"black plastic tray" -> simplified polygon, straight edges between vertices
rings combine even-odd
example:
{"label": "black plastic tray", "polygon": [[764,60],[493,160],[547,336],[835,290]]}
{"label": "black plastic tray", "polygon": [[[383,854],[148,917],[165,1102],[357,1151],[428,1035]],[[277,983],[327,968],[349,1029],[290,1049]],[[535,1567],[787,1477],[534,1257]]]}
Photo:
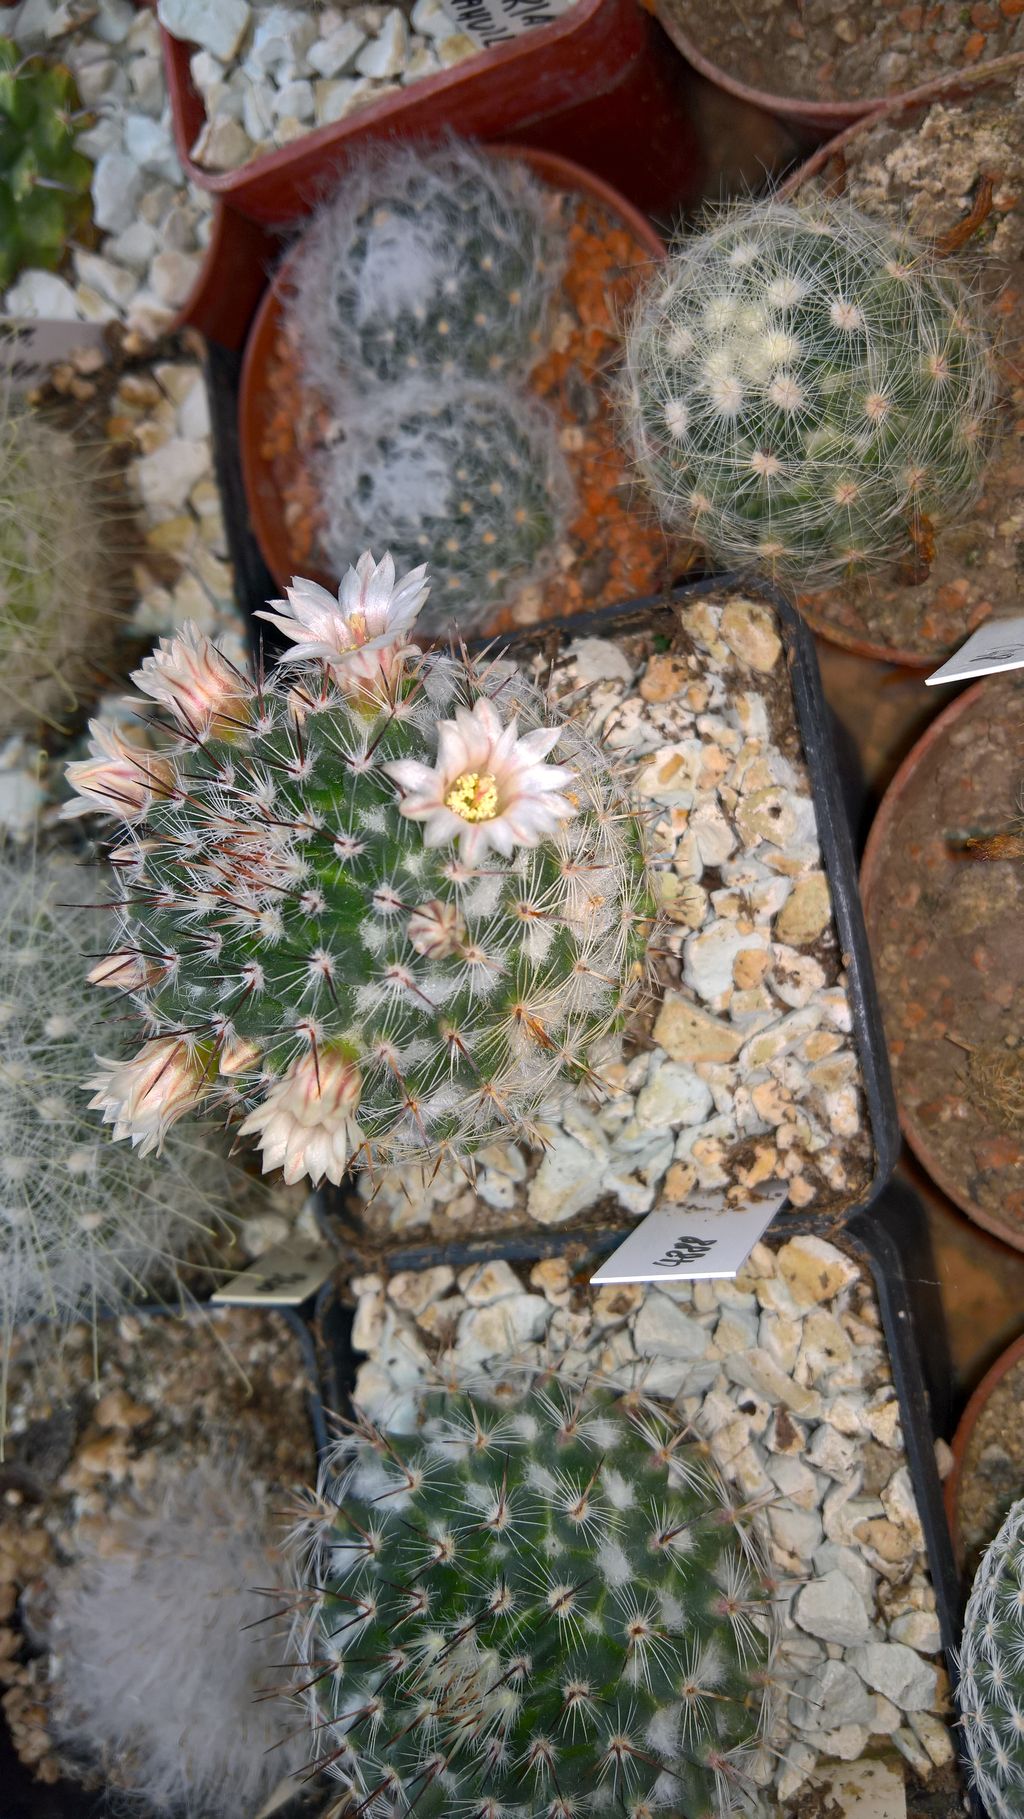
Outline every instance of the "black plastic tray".
{"label": "black plastic tray", "polygon": [[[959,1642],[966,1587],[961,1585],[946,1517],[935,1452],[936,1439],[948,1439],[950,1371],[941,1306],[931,1263],[926,1220],[916,1196],[900,1182],[883,1189],[874,1205],[853,1215],[832,1240],[849,1251],[870,1275],[878,1302],[899,1406],[908,1465],[923,1530],[944,1655],[954,1690],[957,1680],[954,1652]],[[336,1285],[326,1284],[317,1298],[314,1326],[320,1360],[320,1374],[331,1409],[349,1416],[358,1359],[351,1342],[353,1310],[340,1299]],[[821,1224],[795,1212],[783,1224],[770,1227],[766,1238],[781,1242],[796,1234],[821,1234]],[[581,1254],[597,1260],[601,1245],[581,1244]],[[986,1819],[981,1807],[972,1797],[969,1809],[975,1819]],[[954,1742],[964,1766],[959,1730],[954,1731]],[[449,1249],[446,1260],[457,1261]]]}

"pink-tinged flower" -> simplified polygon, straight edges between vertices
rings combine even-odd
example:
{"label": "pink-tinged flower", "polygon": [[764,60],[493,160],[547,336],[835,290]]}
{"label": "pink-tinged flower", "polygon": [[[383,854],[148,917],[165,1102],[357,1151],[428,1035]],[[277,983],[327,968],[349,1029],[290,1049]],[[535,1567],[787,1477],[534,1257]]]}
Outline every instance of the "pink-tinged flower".
{"label": "pink-tinged flower", "polygon": [[229,735],[233,723],[244,717],[249,688],[238,670],[192,621],[172,638],[161,639],[158,647],[131,676],[140,691],[167,708],[174,718],[189,731],[202,737],[211,731]]}
{"label": "pink-tinged flower", "polygon": [[89,722],[91,758],[69,763],[65,774],[80,799],[65,804],[60,812],[67,820],[97,810],[131,823],[144,819],[153,800],[174,795],[175,773],[170,761],[126,739],[117,727],[98,720]]}
{"label": "pink-tinged flower", "polygon": [[477,864],[491,847],[507,857],[517,845],[536,846],[577,810],[561,791],[575,779],[572,769],[543,762],[559,738],[559,728],[540,728],[519,738],[516,717],[504,727],[491,700],[480,697],[471,709],[457,708],[455,719],[439,722],[437,763],[433,768],[414,760],[398,760],[384,767],[403,792],[400,813],[424,823],[424,843],[431,848],[459,839],[462,859]]}
{"label": "pink-tinged flower", "polygon": [[207,1088],[202,1063],[179,1037],[171,1036],[148,1040],[136,1056],[124,1062],[107,1061],[97,1056],[102,1071],[84,1084],[95,1091],[89,1108],[103,1111],[103,1123],[113,1125],[114,1140],[128,1138],[143,1156],[160,1147],[168,1130],[181,1116],[197,1107]]}
{"label": "pink-tinged flower", "polygon": [[439,958],[451,955],[462,944],[466,933],[463,921],[456,906],[438,899],[434,899],[419,906],[410,913],[407,928],[408,937],[413,948],[424,957]]}
{"label": "pink-tinged flower", "polygon": [[289,654],[290,661],[321,659],[327,662],[342,683],[374,686],[409,649],[407,635],[429,592],[424,565],[416,568],[397,581],[394,560],[388,552],[378,565],[368,550],[344,576],[336,596],[312,581],[295,578],[285,600],[270,603],[280,611],[263,610],[258,613],[296,646]]}
{"label": "pink-tinged flower", "polygon": [[161,963],[135,950],[118,950],[102,958],[87,974],[88,982],[95,985],[131,992],[153,983],[162,976],[165,969]]}
{"label": "pink-tinged flower", "polygon": [[240,1127],[240,1135],[258,1136],[264,1173],[281,1166],[286,1183],[293,1184],[307,1174],[315,1188],[326,1178],[340,1186],[348,1163],[364,1139],[354,1115],[359,1103],[362,1083],[358,1069],[338,1055],[321,1049],[315,1057],[311,1052],[297,1060],[270,1089],[265,1100],[248,1115]]}

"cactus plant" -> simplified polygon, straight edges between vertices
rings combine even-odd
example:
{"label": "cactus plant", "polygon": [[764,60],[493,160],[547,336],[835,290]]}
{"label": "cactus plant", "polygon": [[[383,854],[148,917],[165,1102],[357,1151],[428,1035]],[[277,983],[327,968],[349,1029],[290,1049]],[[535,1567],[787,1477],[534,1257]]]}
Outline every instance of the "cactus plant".
{"label": "cactus plant", "polygon": [[1015,1503],[981,1561],[967,1606],[959,1658],[960,1679],[959,1696],[963,1734],[974,1781],[990,1819],[1019,1819],[1024,1807],[1024,1503]]}
{"label": "cactus plant", "polygon": [[984,462],[995,380],[990,350],[962,283],[908,238],[840,203],[791,204],[770,200],[733,206],[683,246],[640,301],[628,332],[623,414],[642,480],[669,527],[691,531],[723,566],[765,571],[801,586],[822,585],[927,549],[932,525],[961,511],[976,489]]}
{"label": "cactus plant", "polygon": [[[81,874],[65,856],[0,853],[0,1355],[5,1356],[12,1332],[45,1319],[54,1338],[70,1321],[138,1299],[150,1283],[174,1281],[176,1259],[195,1253],[241,1201],[246,1177],[228,1162],[220,1133],[201,1130],[175,1136],[162,1156],[139,1165],[105,1133],[100,1119],[87,1111],[80,1082],[92,1070],[96,999],[85,973],[108,936],[101,912],[60,907],[81,891]],[[102,959],[91,977],[108,968]]]}
{"label": "cactus plant", "polygon": [[65,67],[38,57],[24,58],[14,40],[0,37],[0,288],[6,288],[24,267],[57,268],[63,257],[68,241],[90,218],[91,162],[75,147],[78,98],[73,77]]}
{"label": "cactus plant", "polygon": [[513,1374],[480,1390],[460,1385],[422,1392],[415,1433],[380,1432],[362,1418],[324,1464],[312,1508],[295,1535],[309,1563],[294,1645],[316,1735],[316,1763],[341,1779],[361,1810],[382,1816],[478,1814],[481,1819],[577,1819],[612,1811],[637,1819],[663,1812],[705,1819],[738,1811],[773,1722],[774,1594],[754,1506],[734,1503],[704,1452],[657,1404],[599,1383]]}
{"label": "cactus plant", "polygon": [[352,169],[306,233],[295,267],[288,318],[308,382],[332,400],[342,379],[349,386],[419,377],[432,383],[460,374],[483,378],[523,374],[542,348],[545,315],[560,270],[559,243],[542,189],[521,162],[495,159],[454,141],[435,149],[403,144],[372,150]]}
{"label": "cactus plant", "polygon": [[595,1044],[619,1022],[641,968],[651,901],[640,823],[600,751],[513,668],[421,652],[408,636],[427,591],[422,567],[396,581],[393,560],[365,554],[334,595],[300,580],[265,615],[294,646],[271,675],[251,683],[194,627],[161,646],[134,678],[170,721],[171,738],[145,754],[96,721],[93,758],[67,767],[78,796],[66,813],[101,808],[125,824],[112,855],[123,907],[107,978],[135,1000],[148,1039],[131,1063],[105,1064],[92,1083],[106,1119],[147,1153],[183,1113],[205,1103],[241,1118],[241,1134],[260,1138],[264,1169],[283,1166],[286,1180],[340,1181],[347,1165],[472,1152],[494,1136],[532,1127],[540,1110],[567,1082],[592,1081]]}
{"label": "cactus plant", "polygon": [[352,551],[376,533],[401,561],[428,563],[438,600],[423,621],[428,630],[448,630],[453,622],[466,634],[482,628],[491,613],[524,586],[540,582],[552,568],[566,519],[570,487],[551,415],[538,403],[519,398],[505,388],[467,382],[446,386],[441,397],[420,384],[392,388],[366,399],[354,399],[344,414],[344,436],[322,455],[318,469],[322,547],[332,572],[341,575]]}
{"label": "cactus plant", "polygon": [[7,397],[0,399],[0,738],[16,732],[38,733],[41,726],[65,730],[83,698],[95,691],[103,650],[127,605],[127,591],[109,554],[114,507],[101,459],[46,420]]}

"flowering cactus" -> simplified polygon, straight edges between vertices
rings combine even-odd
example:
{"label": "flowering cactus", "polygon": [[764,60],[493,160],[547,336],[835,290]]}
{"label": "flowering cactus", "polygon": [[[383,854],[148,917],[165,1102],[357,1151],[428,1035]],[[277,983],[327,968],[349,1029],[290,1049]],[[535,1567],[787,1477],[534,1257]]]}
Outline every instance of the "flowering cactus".
{"label": "flowering cactus", "polygon": [[348,554],[379,526],[397,559],[428,564],[437,598],[423,619],[431,631],[447,631],[454,620],[464,634],[484,630],[490,615],[524,586],[539,584],[550,573],[567,520],[571,486],[552,415],[535,400],[522,400],[505,387],[468,382],[445,386],[442,397],[419,381],[351,402],[345,414],[343,435],[324,451],[317,464],[324,555],[333,573],[342,574]]}
{"label": "flowering cactus", "polygon": [[889,563],[923,541],[924,528],[962,511],[980,482],[995,382],[990,350],[961,283],[907,238],[841,204],[785,204],[770,200],[734,206],[683,246],[640,301],[627,336],[626,429],[644,482],[668,526],[693,533],[723,566],[766,571],[801,585],[820,585]]}
{"label": "flowering cactus", "polygon": [[457,1813],[489,1819],[580,1819],[613,1811],[637,1819],[671,1813],[702,1819],[734,1812],[746,1793],[773,1720],[774,1594],[754,1507],[734,1504],[700,1446],[685,1437],[658,1404],[593,1383],[583,1387],[527,1376],[474,1391],[461,1386],[423,1393],[414,1434],[383,1433],[361,1420],[323,1465],[317,1496],[295,1536],[308,1561],[294,1648],[317,1740],[315,1764],[342,1780],[358,1811],[395,1819],[412,1812],[433,1819]]}
{"label": "flowering cactus", "polygon": [[1015,1503],[981,1561],[966,1609],[959,1661],[960,1676],[959,1699],[963,1732],[974,1781],[990,1819],[1019,1819],[1024,1809],[1024,1503]]}
{"label": "flowering cactus", "polygon": [[542,349],[544,320],[560,268],[559,246],[543,191],[521,161],[497,159],[454,141],[437,148],[406,144],[374,148],[350,169],[305,234],[290,280],[289,329],[298,346],[307,380],[332,402],[343,388],[419,377],[432,383],[461,374],[486,379],[505,373],[520,376]]}
{"label": "flowering cactus", "polygon": [[120,896],[114,952],[92,975],[138,1008],[147,1039],[132,1060],[104,1062],[89,1084],[113,1133],[149,1153],[187,1110],[224,1108],[260,1146],[264,1169],[339,1183],[347,1166],[471,1152],[497,1135],[527,1131],[556,1089],[595,1079],[591,1051],[620,1018],[641,966],[651,902],[640,827],[601,753],[512,668],[422,653],[409,634],[428,591],[422,567],[397,580],[390,555],[377,564],[368,552],[344,577],[338,596],[300,580],[264,615],[292,645],[273,674],[251,682],[193,626],[160,647],[133,678],[161,708],[168,737],[145,751],[96,722],[92,756],[67,767],[77,797],[65,813],[102,809],[122,824],[111,855]]}

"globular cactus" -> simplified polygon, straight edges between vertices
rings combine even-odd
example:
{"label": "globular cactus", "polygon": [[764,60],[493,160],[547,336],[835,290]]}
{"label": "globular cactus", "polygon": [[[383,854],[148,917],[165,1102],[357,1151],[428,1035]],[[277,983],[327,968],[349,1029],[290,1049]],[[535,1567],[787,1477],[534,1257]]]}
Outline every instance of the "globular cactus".
{"label": "globular cactus", "polygon": [[295,1647],[316,1738],[314,1762],[343,1781],[357,1810],[382,1819],[460,1814],[489,1819],[581,1819],[611,1811],[639,1819],[660,1813],[707,1819],[741,1809],[773,1723],[774,1589],[754,1506],[735,1504],[701,1448],[658,1405],[595,1383],[572,1385],[554,1376],[507,1378],[486,1388],[424,1391],[414,1434],[380,1432],[361,1419],[325,1463],[308,1518],[296,1532],[306,1554],[308,1591],[300,1598]]}
{"label": "globular cactus", "polygon": [[437,592],[423,623],[430,630],[447,630],[454,621],[464,633],[480,630],[497,607],[513,599],[518,588],[541,582],[553,567],[566,520],[570,486],[552,418],[540,404],[520,398],[505,388],[467,382],[446,386],[440,395],[420,385],[394,388],[352,403],[343,416],[343,437],[323,453],[318,466],[322,549],[333,573],[341,574],[352,550],[377,535],[401,562],[427,563]]}
{"label": "globular cactus", "polygon": [[419,377],[433,384],[456,375],[521,377],[542,350],[546,314],[561,267],[559,240],[544,193],[523,163],[490,157],[453,141],[437,149],[401,144],[372,152],[350,171],[305,235],[290,284],[289,322],[307,380],[331,400],[343,381],[347,387]]}
{"label": "globular cactus", "polygon": [[0,398],[0,739],[18,731],[37,735],[41,729],[67,730],[83,699],[96,692],[104,653],[128,605],[127,589],[109,555],[116,510],[110,482],[100,458],[35,413]]}
{"label": "globular cactus", "polygon": [[74,79],[66,68],[38,57],[24,58],[14,40],[0,37],[0,288],[6,288],[24,267],[54,269],[60,264],[70,238],[89,220],[92,165],[76,147],[78,100]]}
{"label": "globular cactus", "polygon": [[1024,1503],[1014,1505],[981,1561],[967,1606],[959,1657],[960,1680],[959,1697],[963,1735],[974,1781],[989,1819],[1019,1819],[1024,1809]]}
{"label": "globular cactus", "polygon": [[44,1320],[55,1339],[66,1323],[138,1300],[152,1283],[173,1283],[176,1262],[199,1248],[226,1219],[229,1196],[237,1203],[241,1171],[230,1166],[220,1134],[200,1130],[172,1138],[163,1157],[139,1163],[116,1143],[84,1102],[81,1080],[93,1070],[96,998],[86,976],[92,954],[93,978],[108,967],[99,955],[108,933],[102,912],[62,907],[81,890],[82,874],[64,857],[0,855],[0,1356],[5,1353],[13,1331]]}
{"label": "globular cactus", "polygon": [[908,238],[840,203],[789,204],[770,200],[736,205],[687,241],[642,297],[628,331],[623,413],[641,478],[668,527],[693,533],[723,567],[760,570],[802,586],[823,585],[927,549],[931,526],[961,511],[974,493],[983,467],[995,380],[990,350],[962,283]]}
{"label": "globular cactus", "polygon": [[250,682],[194,627],[161,646],[134,678],[165,712],[172,737],[145,755],[96,721],[94,758],[68,766],[78,812],[99,807],[125,824],[111,854],[123,904],[106,982],[136,1002],[147,1040],[130,1064],[107,1064],[93,1082],[105,1118],[146,1153],[187,1109],[225,1107],[261,1144],[264,1169],[283,1166],[286,1180],[340,1181],[347,1166],[474,1151],[496,1135],[526,1129],[564,1083],[592,1080],[591,1050],[619,1022],[641,968],[651,901],[640,824],[600,751],[511,668],[422,653],[408,637],[427,590],[422,567],[396,582],[393,560],[365,554],[344,579],[338,597],[300,580],[266,617],[295,645],[271,676]]}

